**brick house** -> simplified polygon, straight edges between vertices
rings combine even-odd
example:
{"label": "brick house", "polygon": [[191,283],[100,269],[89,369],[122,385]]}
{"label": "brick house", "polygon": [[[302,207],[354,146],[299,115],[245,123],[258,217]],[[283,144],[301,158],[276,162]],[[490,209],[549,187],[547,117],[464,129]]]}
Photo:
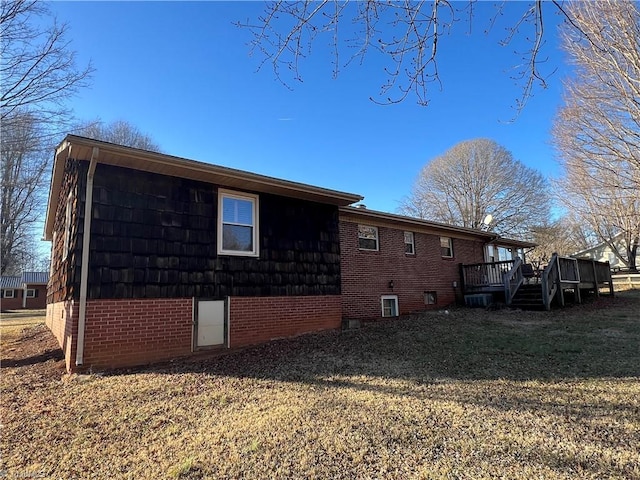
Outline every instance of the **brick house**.
{"label": "brick house", "polygon": [[28,309],[32,310],[45,309],[46,307],[47,287],[49,276],[48,272],[24,272],[20,275],[16,276],[1,276],[1,288],[0,299],[2,311],[13,310],[21,310]]}
{"label": "brick house", "polygon": [[47,324],[61,345],[69,371],[130,366],[162,361],[208,349],[235,348],[316,331],[341,328],[343,319],[391,317],[412,311],[444,307],[460,298],[460,264],[484,262],[497,236],[487,233],[349,206],[362,200],[361,196],[69,135],[56,149],[45,224],[45,239],[51,241],[51,271],[47,293]]}
{"label": "brick house", "polygon": [[340,208],[340,229],[343,315],[345,319],[367,319],[396,316],[412,312],[443,307],[462,300],[464,294],[460,273],[461,264],[470,264],[493,261],[490,257],[498,249],[513,256],[523,256],[522,247],[529,247],[534,244],[500,238],[490,232],[459,227],[361,208],[348,206]]}

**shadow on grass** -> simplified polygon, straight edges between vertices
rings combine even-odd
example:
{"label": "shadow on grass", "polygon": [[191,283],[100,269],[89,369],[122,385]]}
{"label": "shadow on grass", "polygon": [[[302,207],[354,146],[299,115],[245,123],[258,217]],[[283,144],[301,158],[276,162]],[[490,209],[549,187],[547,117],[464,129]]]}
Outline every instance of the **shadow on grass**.
{"label": "shadow on grass", "polygon": [[21,358],[4,358],[0,359],[0,368],[13,368],[34,365],[46,362],[50,360],[59,361],[65,359],[61,349],[52,349],[39,354]]}
{"label": "shadow on grass", "polygon": [[[454,309],[448,314],[435,312],[405,317],[400,320],[371,324],[359,330],[323,333],[279,341],[213,358],[188,359],[158,366],[134,370],[170,373],[192,371],[225,376],[249,377],[324,384],[329,377],[341,381],[358,376],[407,380],[419,385],[450,380],[474,381],[479,380],[555,380],[571,378],[640,377],[640,295],[628,297],[602,298],[595,302],[566,309],[549,312],[497,311]],[[378,388],[361,385],[355,388]],[[112,373],[126,373],[121,370]]]}

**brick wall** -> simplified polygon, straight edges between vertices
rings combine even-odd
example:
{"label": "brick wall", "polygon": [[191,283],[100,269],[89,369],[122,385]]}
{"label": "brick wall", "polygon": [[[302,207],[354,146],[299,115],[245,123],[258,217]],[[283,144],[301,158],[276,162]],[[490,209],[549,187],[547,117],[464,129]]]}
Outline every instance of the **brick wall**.
{"label": "brick wall", "polygon": [[193,307],[191,298],[166,299],[88,300],[87,303],[83,368],[112,368],[139,365],[166,360],[190,354],[192,350],[192,329]]}
{"label": "brick wall", "polygon": [[2,311],[11,310],[15,310],[22,309],[23,297],[24,292],[20,287],[15,289],[6,289],[9,290],[13,290],[14,298],[5,298],[4,293],[5,289],[0,290],[0,303]]}
{"label": "brick wall", "polygon": [[341,297],[337,295],[319,296],[259,297],[231,297],[230,302],[230,347],[235,347],[263,343],[279,338],[290,337],[306,333],[341,328]]}
{"label": "brick wall", "polygon": [[47,304],[46,319],[46,325],[52,332],[56,338],[64,354],[67,370],[72,371],[75,366],[76,345],[78,320],[78,305],[73,301],[51,303]]}
{"label": "brick wall", "polygon": [[[381,317],[381,295],[397,295],[400,314],[432,308],[441,308],[454,302],[461,293],[459,267],[460,263],[483,262],[483,245],[482,241],[466,238],[456,238],[448,234],[442,234],[453,239],[454,258],[441,258],[440,234],[414,231],[415,247],[415,255],[405,254],[404,228],[378,225],[379,251],[364,251],[358,249],[358,224],[341,218],[340,227],[341,252],[342,296],[343,317],[348,318],[372,319]],[[424,291],[435,291],[437,295],[437,305],[425,305]],[[453,287],[453,281],[457,282],[458,288]],[[393,281],[393,288],[389,287],[389,281]],[[363,225],[370,224],[363,221]]]}
{"label": "brick wall", "polygon": [[14,291],[14,298],[4,298],[4,288],[0,292],[0,304],[2,311],[9,310],[32,309],[46,309],[47,285],[28,285],[28,289],[32,289],[35,290],[35,297],[30,297],[24,298],[26,294],[25,290],[23,288],[7,289]]}

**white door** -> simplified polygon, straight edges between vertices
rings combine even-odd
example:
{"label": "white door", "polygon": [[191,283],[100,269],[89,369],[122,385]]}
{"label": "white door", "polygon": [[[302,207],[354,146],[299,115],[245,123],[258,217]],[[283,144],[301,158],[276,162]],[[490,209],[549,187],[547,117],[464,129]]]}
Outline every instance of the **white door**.
{"label": "white door", "polygon": [[197,308],[196,339],[196,347],[200,347],[221,345],[225,345],[225,301],[198,301]]}

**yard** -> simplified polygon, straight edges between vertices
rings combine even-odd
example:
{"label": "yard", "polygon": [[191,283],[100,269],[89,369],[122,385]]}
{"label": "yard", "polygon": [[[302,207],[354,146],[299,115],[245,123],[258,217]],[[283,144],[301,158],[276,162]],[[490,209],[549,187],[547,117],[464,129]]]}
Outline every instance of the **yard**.
{"label": "yard", "polygon": [[73,479],[250,478],[385,478],[640,479],[640,291],[631,291],[563,310],[549,312],[493,311],[458,309],[369,325],[359,330],[321,334],[281,341],[216,358],[205,358],[107,374],[66,376],[56,342],[43,325],[2,325],[2,367],[1,384],[2,432],[0,477]]}

